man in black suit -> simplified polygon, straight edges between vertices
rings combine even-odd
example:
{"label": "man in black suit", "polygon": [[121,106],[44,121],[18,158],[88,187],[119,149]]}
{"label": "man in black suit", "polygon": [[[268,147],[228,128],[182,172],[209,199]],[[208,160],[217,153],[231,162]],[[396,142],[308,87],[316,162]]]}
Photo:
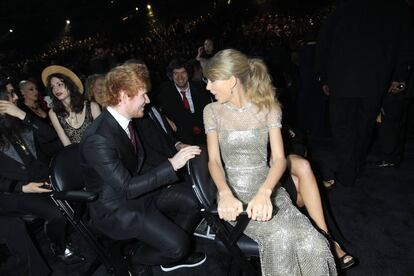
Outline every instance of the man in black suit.
{"label": "man in black suit", "polygon": [[379,111],[382,99],[392,81],[399,83],[404,81],[407,75],[407,65],[412,55],[412,32],[407,9],[403,1],[369,0],[347,0],[340,4],[327,19],[320,32],[317,48],[317,55],[318,71],[320,75],[324,93],[330,96],[329,103],[330,119],[337,160],[337,166],[335,180],[347,186],[353,185],[357,176],[362,170],[375,123],[375,119]]}
{"label": "man in black suit", "polygon": [[194,196],[188,196],[183,185],[176,183],[178,179],[176,171],[185,165],[187,161],[200,153],[200,149],[195,146],[186,147],[170,158],[155,166],[145,163],[145,149],[136,132],[131,119],[142,117],[144,113],[144,106],[150,102],[146,93],[150,85],[148,71],[145,67],[134,64],[129,64],[116,67],[109,72],[106,77],[107,99],[107,109],[93,123],[86,131],[80,144],[81,160],[87,190],[99,193],[99,199],[90,205],[90,212],[93,225],[102,232],[113,239],[122,240],[136,238],[140,244],[135,248],[132,258],[133,264],[156,265],[162,264],[161,269],[168,271],[180,267],[190,267],[198,265],[205,261],[205,255],[198,253],[189,254],[190,248],[190,236],[195,224],[194,217],[198,217],[198,206]]}
{"label": "man in black suit", "polygon": [[166,115],[170,119],[177,125],[177,138],[182,142],[188,144],[199,145],[206,144],[206,140],[203,123],[203,110],[206,105],[211,102],[210,93],[206,92],[204,83],[189,81],[189,69],[185,60],[180,58],[171,60],[166,72],[172,81],[162,84],[158,93],[158,101],[162,110]]}

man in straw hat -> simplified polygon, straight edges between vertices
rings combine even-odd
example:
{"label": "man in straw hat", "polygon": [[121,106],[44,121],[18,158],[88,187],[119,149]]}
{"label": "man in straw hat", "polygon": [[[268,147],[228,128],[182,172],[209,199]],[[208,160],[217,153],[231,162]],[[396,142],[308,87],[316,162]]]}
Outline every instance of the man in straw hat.
{"label": "man in straw hat", "polygon": [[146,67],[129,64],[116,67],[107,74],[105,81],[107,93],[106,101],[107,109],[92,124],[85,133],[80,144],[81,159],[87,190],[99,193],[99,199],[90,205],[90,214],[94,226],[112,239],[123,240],[135,238],[139,241],[137,246],[130,247],[128,253],[135,268],[140,270],[141,275],[148,275],[148,265],[160,265],[163,270],[168,271],[183,267],[192,267],[202,264],[207,257],[202,253],[190,253],[190,237],[198,218],[198,207],[194,196],[185,196],[183,185],[175,184],[178,179],[176,171],[184,166],[187,161],[200,153],[199,146],[190,146],[182,149],[172,157],[154,168],[147,165],[145,159],[145,150],[130,119],[144,116],[144,106],[150,102],[146,92],[150,86],[149,73]]}

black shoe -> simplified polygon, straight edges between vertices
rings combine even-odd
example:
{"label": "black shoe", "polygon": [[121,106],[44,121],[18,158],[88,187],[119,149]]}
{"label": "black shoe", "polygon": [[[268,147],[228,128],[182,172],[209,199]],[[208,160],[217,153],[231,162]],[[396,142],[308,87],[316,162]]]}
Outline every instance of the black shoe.
{"label": "black shoe", "polygon": [[130,266],[129,271],[131,276],[152,276],[153,274],[152,269],[150,266],[140,265],[135,264]]}
{"label": "black shoe", "polygon": [[166,272],[172,271],[180,268],[191,267],[195,267],[200,265],[204,263],[205,262],[207,257],[205,253],[195,252],[188,257],[184,260],[183,261],[165,265],[160,266],[163,271]]}
{"label": "black shoe", "polygon": [[51,249],[53,254],[61,261],[65,264],[68,265],[76,264],[85,261],[85,257],[75,252],[75,251],[71,246],[67,245],[66,246],[65,250],[62,252],[57,251],[56,248],[55,244],[51,243],[50,247]]}

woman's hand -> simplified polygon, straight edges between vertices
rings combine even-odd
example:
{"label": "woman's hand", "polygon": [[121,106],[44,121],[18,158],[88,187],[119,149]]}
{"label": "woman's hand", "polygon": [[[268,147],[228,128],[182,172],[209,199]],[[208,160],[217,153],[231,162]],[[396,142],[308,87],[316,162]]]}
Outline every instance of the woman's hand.
{"label": "woman's hand", "polygon": [[40,187],[46,184],[44,183],[36,182],[32,182],[22,186],[22,192],[25,193],[43,193],[52,192],[52,190],[43,188]]}
{"label": "woman's hand", "polygon": [[246,212],[247,212],[249,218],[253,220],[262,221],[267,221],[271,219],[272,218],[273,206],[270,198],[272,191],[269,189],[265,189],[261,188],[257,193],[253,199],[248,204]]}
{"label": "woman's hand", "polygon": [[24,111],[19,108],[13,103],[9,101],[0,100],[0,113],[3,114],[7,114],[14,117],[18,118],[21,120],[23,120],[25,118],[26,114]]}
{"label": "woman's hand", "polygon": [[227,221],[235,221],[237,217],[243,210],[243,206],[242,202],[233,196],[232,192],[228,191],[227,191],[219,193],[218,209],[219,217]]}

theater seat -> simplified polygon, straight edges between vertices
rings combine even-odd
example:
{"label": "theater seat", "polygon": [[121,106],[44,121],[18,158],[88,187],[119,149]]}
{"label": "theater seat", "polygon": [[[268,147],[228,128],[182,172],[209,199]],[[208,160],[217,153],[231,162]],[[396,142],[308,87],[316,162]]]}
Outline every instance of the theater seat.
{"label": "theater seat", "polygon": [[208,158],[207,149],[203,148],[200,155],[192,159],[188,163],[187,168],[192,184],[195,193],[202,207],[201,212],[206,221],[213,230],[215,234],[215,240],[219,249],[232,257],[232,262],[229,275],[258,275],[261,273],[256,271],[249,260],[253,258],[259,258],[259,251],[257,243],[243,233],[250,220],[245,212],[238,216],[236,224],[233,226],[219,218],[217,210],[217,190],[215,185],[210,176],[208,168]]}
{"label": "theater seat", "polygon": [[95,193],[84,191],[84,184],[81,172],[79,147],[78,144],[71,144],[59,152],[52,161],[51,168],[50,181],[54,190],[52,197],[53,200],[63,213],[65,217],[81,235],[96,253],[97,257],[92,263],[85,275],[92,275],[101,263],[105,266],[110,275],[122,276],[127,275],[131,275],[117,243],[109,239],[94,231],[93,226],[88,225],[84,218],[87,204],[97,199],[98,195]]}

